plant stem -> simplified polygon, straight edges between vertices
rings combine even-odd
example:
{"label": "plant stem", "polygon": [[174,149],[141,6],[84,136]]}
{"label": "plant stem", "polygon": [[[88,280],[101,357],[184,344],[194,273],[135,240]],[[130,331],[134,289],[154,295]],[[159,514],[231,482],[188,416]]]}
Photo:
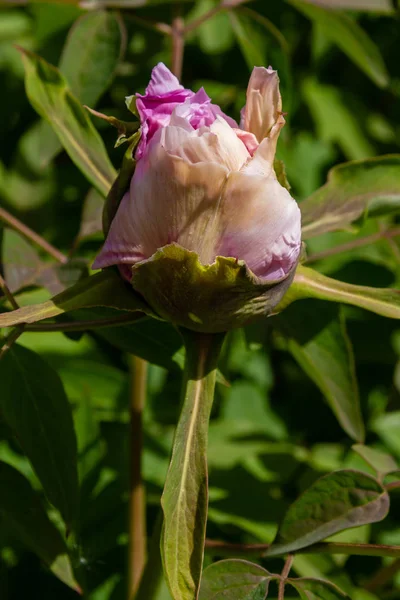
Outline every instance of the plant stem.
{"label": "plant stem", "polygon": [[19,306],[13,295],[9,289],[4,279],[0,273],[0,288],[2,291],[5,297],[9,302],[13,309],[15,310],[19,308]]}
{"label": "plant stem", "polygon": [[181,79],[182,73],[183,60],[185,40],[184,25],[183,19],[179,15],[173,19],[172,24],[172,71],[178,79]]}
{"label": "plant stem", "polygon": [[146,516],[144,487],[142,479],[142,448],[143,442],[142,417],[146,396],[147,370],[147,362],[135,356],[131,356],[131,391],[130,414],[130,485],[129,508],[129,529],[128,572],[128,600],[135,596],[145,566],[146,550]]}
{"label": "plant stem", "polygon": [[24,327],[25,326],[21,325],[13,329],[13,330],[6,338],[0,350],[0,359],[9,351],[12,346],[24,331]]}
{"label": "plant stem", "polygon": [[184,339],[186,349],[185,368],[182,385],[183,404],[175,433],[171,460],[161,501],[164,514],[163,532],[161,548],[165,577],[173,600],[192,600],[198,596],[203,561],[208,502],[207,441],[210,414],[213,402],[217,364],[224,334],[211,334],[194,332],[181,328],[181,333]]}
{"label": "plant stem", "polygon": [[[292,554],[311,554],[315,553],[338,554],[352,555],[377,556],[400,557],[400,546],[388,545],[347,543],[321,542],[298,550]],[[228,557],[235,556],[264,556],[265,552],[269,549],[270,544],[235,544],[206,539],[205,550],[215,555]]]}
{"label": "plant stem", "polygon": [[278,600],[284,600],[285,585],[293,563],[293,559],[294,559],[293,555],[289,555],[286,560],[280,577],[279,586]]}
{"label": "plant stem", "polygon": [[37,245],[59,262],[64,264],[68,262],[68,258],[61,252],[42,237],[4,209],[0,207],[0,219],[28,239]]}
{"label": "plant stem", "polygon": [[400,236],[400,226],[391,230],[380,231],[370,235],[355,239],[343,244],[309,255],[306,260],[306,263],[314,262],[338,254],[345,252],[377,242],[383,239],[387,239],[388,240],[395,237]]}

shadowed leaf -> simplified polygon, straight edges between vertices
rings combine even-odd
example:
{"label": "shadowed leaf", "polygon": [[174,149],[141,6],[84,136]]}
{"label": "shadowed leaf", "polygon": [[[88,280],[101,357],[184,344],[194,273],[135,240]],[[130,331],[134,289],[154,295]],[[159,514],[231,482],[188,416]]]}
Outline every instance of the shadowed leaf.
{"label": "shadowed leaf", "polygon": [[37,554],[58,578],[74,590],[81,591],[74,577],[66,545],[59,532],[49,519],[38,495],[33,490],[27,479],[18,471],[6,463],[0,461],[0,515],[2,519],[2,528],[7,528],[28,548]]}
{"label": "shadowed leaf", "polygon": [[273,576],[266,570],[256,564],[243,560],[228,559],[220,561],[211,565],[204,570],[201,582],[199,600],[263,600],[267,597],[270,580]]}
{"label": "shadowed leaf", "polygon": [[299,578],[297,579],[288,579],[288,584],[295,588],[302,600],[351,600],[350,597],[341,590],[335,585],[330,582],[311,578]]}
{"label": "shadowed leaf", "polygon": [[343,530],[370,523],[381,521],[387,514],[389,507],[389,496],[379,482],[365,473],[349,470],[344,470],[331,473],[319,479],[309,488],[290,506],[283,519],[274,542],[265,555],[270,556],[289,553],[311,545]]}

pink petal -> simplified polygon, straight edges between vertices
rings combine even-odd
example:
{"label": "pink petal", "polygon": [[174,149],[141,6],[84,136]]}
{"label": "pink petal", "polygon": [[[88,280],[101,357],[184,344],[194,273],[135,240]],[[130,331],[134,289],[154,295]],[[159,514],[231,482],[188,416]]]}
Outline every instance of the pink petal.
{"label": "pink petal", "polygon": [[273,126],[282,115],[282,103],[279,88],[279,79],[276,72],[270,67],[267,69],[263,67],[254,67],[248,84],[246,105],[242,110],[240,128],[253,133],[259,142],[268,136]]}

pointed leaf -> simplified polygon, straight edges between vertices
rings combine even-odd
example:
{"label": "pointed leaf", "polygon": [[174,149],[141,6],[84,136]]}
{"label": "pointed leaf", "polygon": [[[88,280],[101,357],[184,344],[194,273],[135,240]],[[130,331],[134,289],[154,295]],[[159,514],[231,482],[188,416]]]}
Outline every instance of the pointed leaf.
{"label": "pointed leaf", "polygon": [[333,11],[298,0],[289,0],[290,5],[291,4],[306,16],[314,21],[319,26],[325,37],[333,42],[362,70],[380,87],[387,87],[389,83],[389,75],[378,47],[356,21],[343,13]]}
{"label": "pointed leaf", "polygon": [[394,458],[390,455],[386,453],[364,445],[362,444],[355,444],[351,448],[364,459],[366,463],[370,465],[377,473],[379,475],[383,476],[399,469],[399,468]]}
{"label": "pointed leaf", "polygon": [[311,545],[324,539],[340,531],[361,525],[381,521],[387,515],[389,507],[389,496],[380,483],[372,477],[364,473],[351,470],[343,470],[331,473],[319,479],[298,498],[288,509],[279,528],[275,541],[265,554],[269,556],[289,553]]}
{"label": "pointed leaf", "polygon": [[303,239],[311,238],[326,232],[342,229],[366,213],[370,215],[381,214],[398,210],[400,206],[400,155],[389,155],[381,157],[349,162],[335,167],[329,171],[327,183],[300,204],[302,216],[302,231]]}
{"label": "pointed leaf", "polygon": [[188,331],[184,333],[187,351],[184,381],[184,399],[181,414],[177,425],[170,464],[161,501],[164,516],[161,549],[165,577],[173,600],[194,600],[198,598],[203,559],[208,499],[207,448],[208,426],[213,399],[218,355],[223,339],[223,334],[211,335],[195,333]]}
{"label": "pointed leaf", "polygon": [[287,339],[287,350],[292,353],[299,364],[320,389],[339,422],[348,435],[356,440],[363,440],[365,433],[360,407],[358,387],[355,371],[354,357],[350,341],[347,335],[345,321],[340,307],[326,303],[311,301],[294,304],[276,320],[277,327],[283,332]]}
{"label": "pointed leaf", "polygon": [[211,565],[204,570],[201,582],[199,600],[263,600],[267,597],[269,584],[272,576],[269,572],[258,565],[244,560],[228,559],[217,562]]}
{"label": "pointed leaf", "polygon": [[312,578],[299,578],[297,579],[288,579],[288,583],[297,590],[302,600],[351,600],[350,597],[341,590],[337,586],[330,582]]}
{"label": "pointed leaf", "polygon": [[79,592],[80,588],[75,580],[67,551],[66,545],[59,532],[47,516],[39,496],[34,491],[26,478],[18,471],[6,463],[0,461],[0,515],[2,519],[2,526],[8,529],[28,548],[37,554],[58,578],[71,588]]}
{"label": "pointed leaf", "polygon": [[21,49],[25,68],[25,82],[27,94],[36,111],[51,124],[60,141],[72,160],[89,180],[103,195],[107,195],[116,176],[116,172],[109,159],[102,140],[92,123],[88,114],[68,88],[66,81],[58,69],[48,63],[43,59],[31,52]]}
{"label": "pointed leaf", "polygon": [[16,436],[24,452],[30,461],[49,499],[60,511],[68,527],[72,527],[76,520],[79,500],[77,466],[77,445],[70,406],[61,381],[57,373],[37,354],[19,345],[13,345],[0,362],[0,380],[2,384],[0,403],[1,414]]}
{"label": "pointed leaf", "polygon": [[396,319],[400,319],[400,290],[388,288],[376,288],[350,284],[333,279],[323,275],[313,269],[300,265],[297,269],[293,282],[289,289],[276,309],[276,313],[290,305],[294,301],[307,298],[313,298],[348,304],[362,308],[383,316]]}
{"label": "pointed leaf", "polygon": [[[69,31],[59,64],[59,69],[66,79],[71,91],[81,103],[94,106],[113,80],[116,70],[124,51],[126,34],[124,24],[118,14],[100,10],[89,12],[80,17]],[[39,121],[25,135],[30,137],[28,144],[36,149],[35,156],[29,158],[41,169],[45,168],[58,154],[62,150],[62,146],[55,132],[46,121]]]}
{"label": "pointed leaf", "polygon": [[23,323],[32,323],[78,309],[104,306],[126,311],[142,311],[148,314],[153,314],[136,292],[127,286],[117,272],[112,269],[108,269],[102,272],[82,280],[47,302],[35,305],[27,306],[11,312],[0,314],[0,327],[8,327]]}

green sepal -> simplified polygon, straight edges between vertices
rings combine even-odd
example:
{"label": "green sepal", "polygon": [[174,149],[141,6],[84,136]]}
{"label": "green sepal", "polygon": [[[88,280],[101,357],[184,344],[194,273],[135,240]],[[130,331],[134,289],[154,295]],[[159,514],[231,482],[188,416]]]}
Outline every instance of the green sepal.
{"label": "green sepal", "polygon": [[131,142],[133,141],[133,137],[135,136],[135,140],[139,141],[140,137],[137,133],[140,126],[140,121],[133,122],[123,121],[113,116],[104,114],[93,109],[85,105],[85,108],[93,115],[107,122],[118,130],[118,137],[116,141],[114,146],[115,148],[121,145],[122,143]]}
{"label": "green sepal", "polygon": [[283,296],[294,278],[295,266],[285,278],[271,281],[264,281],[253,274],[242,261],[226,257],[217,257],[212,265],[202,265],[196,253],[185,249],[177,244],[170,244],[160,249],[149,259],[132,267],[132,285],[145,299],[154,311],[162,318],[180,326],[197,331],[211,333],[223,332],[246,324],[259,318],[270,315]]}
{"label": "green sepal", "polygon": [[274,169],[277,179],[281,186],[285,188],[290,192],[291,188],[290,184],[287,178],[286,169],[285,165],[283,161],[279,159],[275,159],[274,162]]}
{"label": "green sepal", "polygon": [[139,115],[136,104],[136,96],[134,95],[130,95],[132,96],[128,96],[125,98],[125,102],[126,106],[131,113],[135,116],[139,118]]}

